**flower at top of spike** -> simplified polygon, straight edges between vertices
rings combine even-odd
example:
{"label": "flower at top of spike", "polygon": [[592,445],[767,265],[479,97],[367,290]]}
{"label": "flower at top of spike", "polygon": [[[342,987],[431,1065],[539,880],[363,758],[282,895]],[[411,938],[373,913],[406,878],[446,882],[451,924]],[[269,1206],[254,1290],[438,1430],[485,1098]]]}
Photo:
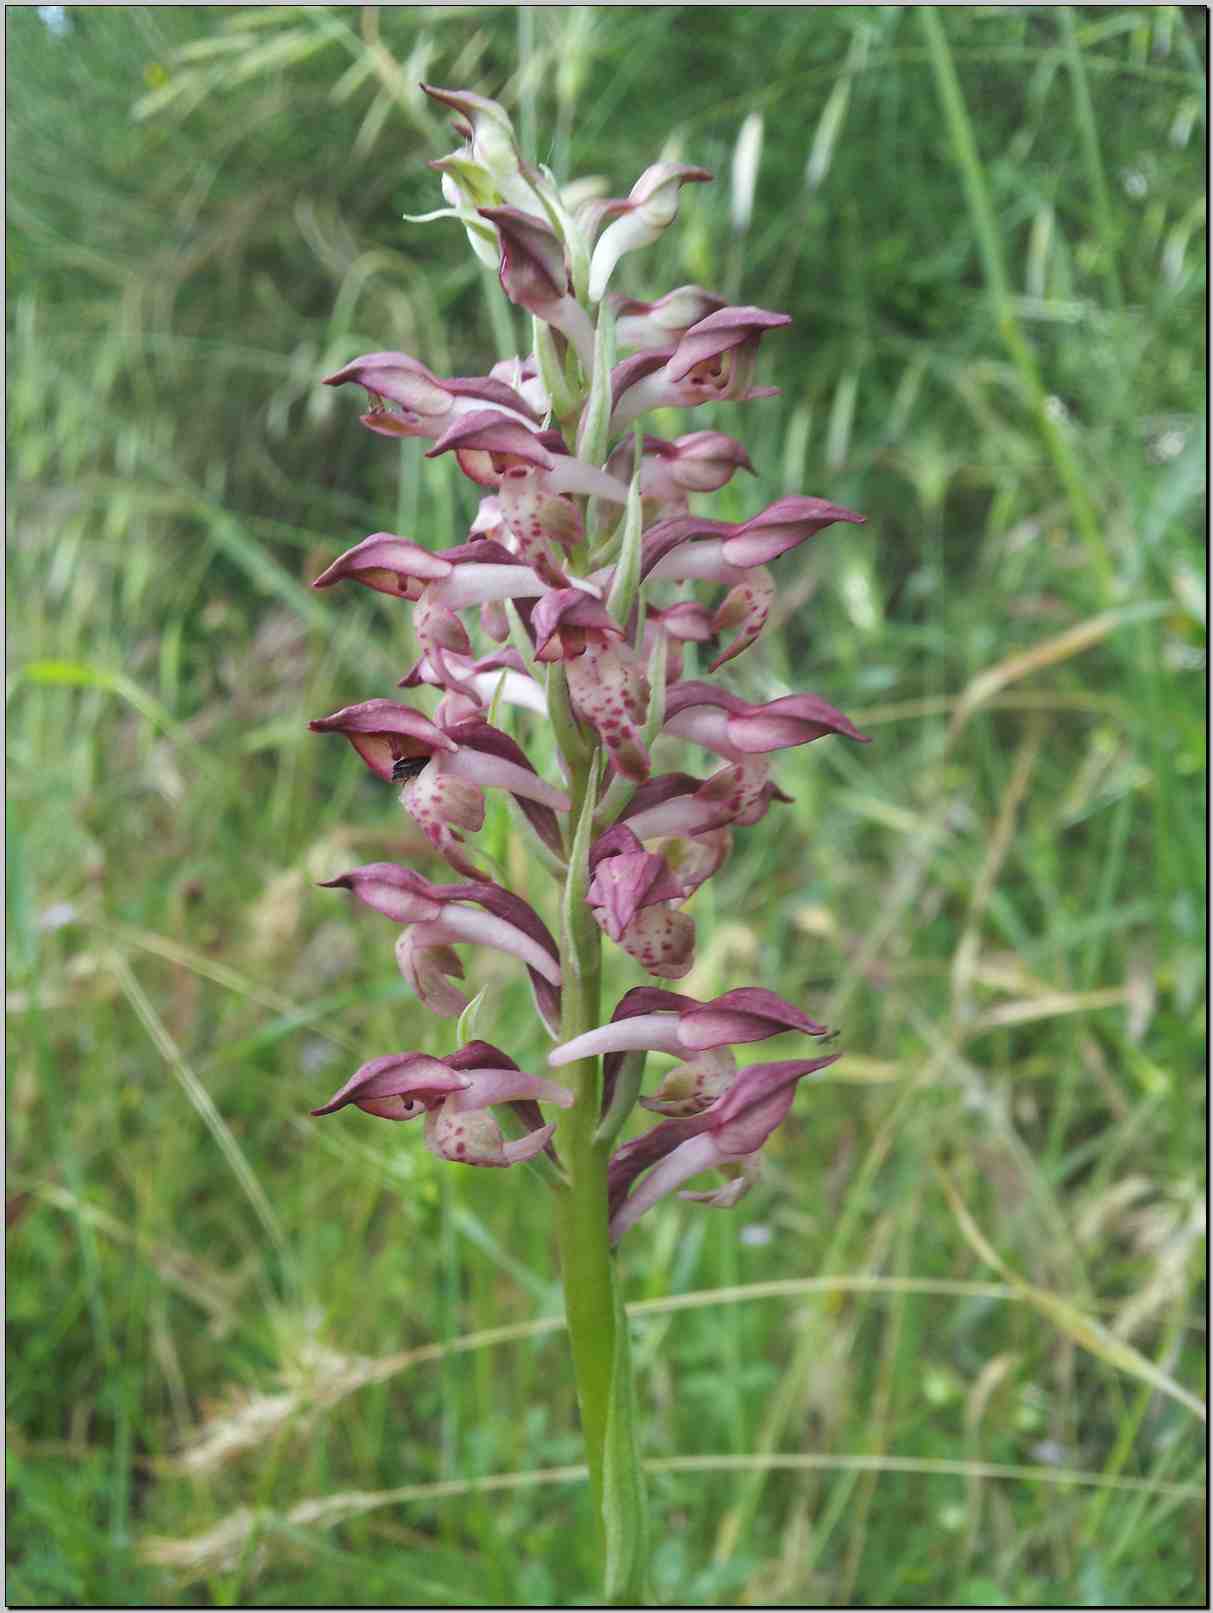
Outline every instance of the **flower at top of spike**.
{"label": "flower at top of spike", "polygon": [[586,312],[571,294],[570,279],[562,243],[546,220],[514,207],[481,207],[478,214],[496,227],[501,249],[499,280],[509,300],[559,330],[574,347],[587,371],[593,368],[594,328]]}
{"label": "flower at top of spike", "polygon": [[590,202],[585,209],[584,221],[591,235],[601,219],[613,218],[598,240],[591,259],[588,291],[591,302],[602,301],[615,266],[624,254],[655,242],[677,215],[680,187],[687,182],[706,182],[714,178],[709,170],[691,165],[669,162],[660,162],[647,168],[634,185],[627,198]]}

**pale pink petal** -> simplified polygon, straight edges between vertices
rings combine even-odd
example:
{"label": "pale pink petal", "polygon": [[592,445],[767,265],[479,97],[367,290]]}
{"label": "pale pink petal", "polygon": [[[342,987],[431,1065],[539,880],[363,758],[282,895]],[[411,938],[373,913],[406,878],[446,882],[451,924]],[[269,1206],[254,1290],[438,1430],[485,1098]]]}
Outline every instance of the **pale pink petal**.
{"label": "pale pink petal", "polygon": [[[705,1132],[678,1145],[638,1183],[612,1218],[610,1225],[611,1242],[616,1242],[653,1204],[688,1180],[720,1164],[724,1159],[716,1139],[710,1132]],[[427,1127],[431,1119],[427,1115]]]}
{"label": "pale pink petal", "polygon": [[539,803],[559,812],[571,811],[571,803],[567,795],[549,784],[535,773],[508,759],[476,750],[465,744],[452,756],[443,756],[440,765],[441,776],[458,778],[484,788],[496,786],[505,789],[510,793]]}
{"label": "pale pink petal", "polygon": [[669,1013],[652,1013],[614,1021],[584,1033],[553,1049],[548,1056],[549,1066],[558,1067],[585,1058],[616,1052],[624,1052],[648,1049],[681,1056],[685,1050],[677,1035],[678,1015]]}
{"label": "pale pink petal", "polygon": [[513,925],[491,913],[459,903],[448,903],[443,910],[441,925],[451,939],[487,945],[514,955],[541,974],[553,984],[559,986],[561,982],[559,963],[544,946]]}

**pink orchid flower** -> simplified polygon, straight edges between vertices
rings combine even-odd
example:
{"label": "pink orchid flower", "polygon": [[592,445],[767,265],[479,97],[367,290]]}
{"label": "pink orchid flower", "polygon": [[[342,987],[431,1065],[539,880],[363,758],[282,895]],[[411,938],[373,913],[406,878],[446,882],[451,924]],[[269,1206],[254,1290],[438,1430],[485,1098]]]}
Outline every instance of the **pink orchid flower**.
{"label": "pink orchid flower", "polygon": [[667,692],[664,732],[699,744],[734,762],[742,762],[759,754],[802,745],[835,733],[860,743],[870,742],[845,716],[820,697],[809,694],[786,696],[760,706],[699,679],[676,684]]}
{"label": "pink orchid flower", "polygon": [[791,1030],[814,1036],[827,1035],[829,1029],[814,1022],[799,1009],[762,987],[738,988],[706,1003],[657,988],[637,987],[621,1000],[620,1009],[627,1007],[628,1013],[557,1046],[549,1055],[548,1063],[555,1068],[582,1058],[618,1052],[654,1050],[682,1057],[708,1049],[759,1040]]}
{"label": "pink orchid flower", "polygon": [[593,875],[586,896],[598,925],[651,974],[666,979],[682,979],[692,968],[695,934],[694,920],[674,906],[685,898],[685,889],[660,856],[647,852],[627,826],[617,825],[605,833],[591,849],[589,863]]}
{"label": "pink orchid flower", "polygon": [[436,438],[460,415],[492,408],[527,425],[537,425],[541,415],[511,386],[493,376],[443,380],[412,356],[395,350],[360,355],[323,380],[325,385],[336,387],[352,382],[364,386],[373,406],[362,422],[381,436]]}
{"label": "pink orchid flower", "polygon": [[612,371],[613,408],[611,418],[611,431],[618,431],[652,409],[671,406],[696,406],[705,402],[746,401],[778,395],[778,388],[753,388],[751,382],[758,345],[765,331],[792,323],[790,317],[754,307],[727,307],[714,312],[687,331],[673,347],[650,349],[624,361]]}
{"label": "pink orchid flower", "polygon": [[[706,1170],[752,1160],[790,1110],[798,1082],[833,1064],[840,1055],[835,1054],[823,1058],[754,1064],[743,1069],[722,1096],[702,1112],[685,1118],[668,1119],[615,1152],[608,1167],[611,1242],[615,1242],[658,1200]],[[736,1202],[741,1193],[708,1194],[708,1201],[726,1207]],[[650,1173],[633,1189],[637,1177],[647,1169]]]}
{"label": "pink orchid flower", "polygon": [[398,963],[423,1004],[442,1017],[454,1017],[468,1007],[468,999],[444,977],[462,978],[462,966],[451,948],[460,943],[485,945],[518,958],[527,967],[543,1019],[551,1026],[559,1025],[560,953],[547,927],[527,902],[492,882],[481,880],[463,884],[435,885],[412,869],[389,863],[373,863],[354,869],[322,884],[350,890],[360,901],[407,929],[408,945],[396,954]]}
{"label": "pink orchid flower", "polygon": [[[385,1055],[362,1066],[328,1103],[312,1111],[314,1116],[325,1116],[352,1104],[377,1117],[403,1122],[424,1115],[426,1147],[439,1158],[458,1163],[487,1167],[505,1167],[528,1160],[547,1147],[555,1127],[544,1123],[537,1106],[541,1100],[568,1109],[575,1100],[570,1089],[525,1073],[499,1049],[485,1042],[471,1042],[442,1060],[416,1051]],[[491,1112],[492,1105],[507,1104],[531,1123],[525,1136],[507,1142]]]}

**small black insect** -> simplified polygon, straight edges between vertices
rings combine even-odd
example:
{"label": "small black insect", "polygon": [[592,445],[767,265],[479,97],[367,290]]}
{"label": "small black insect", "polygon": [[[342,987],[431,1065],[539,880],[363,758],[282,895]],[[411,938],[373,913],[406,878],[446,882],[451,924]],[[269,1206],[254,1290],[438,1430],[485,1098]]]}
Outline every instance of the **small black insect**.
{"label": "small black insect", "polygon": [[412,757],[401,757],[394,762],[391,777],[394,782],[405,782],[417,777],[428,764],[431,758],[427,755]]}

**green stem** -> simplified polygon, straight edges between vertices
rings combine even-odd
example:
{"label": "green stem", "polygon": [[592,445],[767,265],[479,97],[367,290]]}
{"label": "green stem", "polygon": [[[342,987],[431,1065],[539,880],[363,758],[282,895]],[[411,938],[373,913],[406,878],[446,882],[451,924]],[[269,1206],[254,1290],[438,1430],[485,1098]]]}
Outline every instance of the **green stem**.
{"label": "green stem", "polygon": [[[558,1117],[557,1148],[570,1184],[559,1207],[558,1231],[567,1316],[596,1512],[600,1512],[603,1456],[609,1393],[613,1335],[605,1160],[593,1143],[601,1097],[599,1060],[591,1057],[567,1067],[562,1074],[577,1096],[574,1105]],[[569,1041],[599,1023],[601,939],[562,923],[562,1038]],[[595,769],[584,763],[573,766],[571,824],[579,825]],[[577,887],[585,881],[576,846],[571,846],[566,890],[570,906],[584,897]]]}
{"label": "green stem", "polygon": [[[594,1141],[601,1108],[601,1076],[596,1056],[562,1068],[559,1076],[576,1093],[575,1105],[559,1114],[556,1144],[568,1184],[556,1194],[558,1240],[567,1320],[601,1556],[608,1563],[608,1526],[621,1456],[620,1427],[626,1431],[621,1448],[629,1482],[638,1494],[641,1469],[631,1429],[630,1407],[621,1409],[614,1401],[631,1393],[626,1334],[616,1337],[623,1310],[616,1293],[616,1273],[610,1247],[607,1205],[607,1166],[610,1144]],[[596,756],[571,764],[572,821],[581,831],[570,847],[564,922],[561,926],[562,975],[562,1040],[570,1040],[600,1023],[601,935],[594,923],[577,923],[578,916],[590,917],[584,902],[588,830],[598,770]],[[608,1585],[609,1598],[636,1603],[642,1586],[630,1579],[626,1586]],[[635,1580],[643,1577],[642,1554],[638,1554]],[[611,1442],[612,1471],[608,1474],[608,1437]],[[617,1350],[625,1370],[616,1372]]]}

